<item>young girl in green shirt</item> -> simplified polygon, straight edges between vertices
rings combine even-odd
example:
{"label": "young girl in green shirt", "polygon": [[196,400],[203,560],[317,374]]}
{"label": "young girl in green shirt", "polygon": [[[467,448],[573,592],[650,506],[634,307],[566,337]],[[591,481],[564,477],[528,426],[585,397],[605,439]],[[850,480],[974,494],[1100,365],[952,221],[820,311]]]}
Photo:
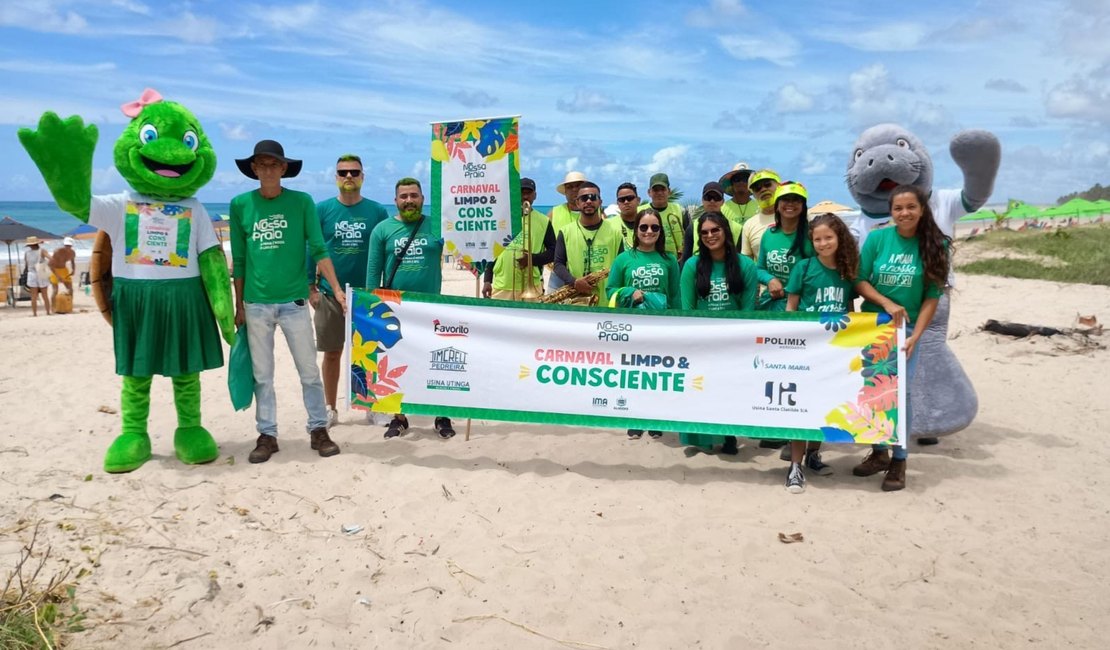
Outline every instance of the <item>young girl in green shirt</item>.
{"label": "young girl in green shirt", "polygon": [[[794,266],[786,286],[786,311],[811,311],[833,313],[845,313],[853,310],[854,285],[859,269],[859,250],[847,226],[839,217],[829,212],[816,217],[809,225],[810,237],[816,256],[804,259]],[[791,493],[799,493],[805,490],[805,478],[803,467],[823,476],[833,474],[832,468],[821,460],[819,451],[821,442],[791,441],[789,453],[791,463],[785,486]]]}
{"label": "young girl in green shirt", "polygon": [[777,188],[774,195],[775,225],[767,229],[762,236],[757,267],[760,282],[768,289],[760,296],[758,309],[769,311],[784,311],[786,306],[786,295],[784,287],[794,266],[803,259],[814,255],[808,232],[807,190],[799,183],[787,181]]}

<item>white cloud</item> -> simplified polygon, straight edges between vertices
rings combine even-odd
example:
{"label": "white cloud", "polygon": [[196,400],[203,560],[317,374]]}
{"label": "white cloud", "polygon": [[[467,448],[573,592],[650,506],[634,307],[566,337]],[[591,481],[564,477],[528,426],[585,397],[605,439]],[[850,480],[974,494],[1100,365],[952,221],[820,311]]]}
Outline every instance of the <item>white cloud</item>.
{"label": "white cloud", "polygon": [[168,24],[162,33],[175,36],[179,39],[187,43],[206,45],[215,42],[220,28],[220,23],[214,19],[197,16],[189,12],[185,12]]}
{"label": "white cloud", "polygon": [[110,62],[96,63],[64,63],[60,61],[36,60],[6,60],[0,62],[0,70],[24,74],[71,75],[81,75],[100,74],[115,71],[117,68],[116,64]]}
{"label": "white cloud", "polygon": [[92,188],[94,192],[104,193],[117,191],[126,184],[123,180],[121,176],[113,165],[106,168],[94,168],[92,172]]}
{"label": "white cloud", "polygon": [[688,26],[706,29],[719,29],[724,24],[746,17],[749,13],[740,0],[711,0],[709,5],[693,9],[686,14],[685,21]]}
{"label": "white cloud", "polygon": [[73,11],[65,11],[52,5],[52,3],[32,0],[6,0],[0,7],[0,26],[16,27],[33,31],[72,34],[82,33],[88,30],[88,22],[85,18]]}
{"label": "white cloud", "polygon": [[775,109],[780,113],[797,113],[809,111],[814,107],[814,99],[792,83],[783,86],[776,92]]}
{"label": "white cloud", "polygon": [[126,10],[130,12],[142,15],[150,15],[151,9],[143,3],[132,0],[111,0],[112,5]]}
{"label": "white cloud", "polygon": [[242,123],[231,124],[220,121],[219,126],[224,137],[230,140],[238,141],[242,141],[251,139],[251,134]]}
{"label": "white cloud", "polygon": [[576,89],[574,95],[569,101],[561,98],[556,101],[556,108],[560,111],[568,113],[585,113],[602,112],[629,113],[633,110],[625,105],[618,103],[607,95],[597,91],[580,87]]}
{"label": "white cloud", "polygon": [[264,25],[279,31],[296,31],[311,27],[321,15],[320,6],[314,2],[290,6],[275,6],[267,5],[264,10],[260,9],[254,16]]}
{"label": "white cloud", "polygon": [[687,175],[687,156],[690,149],[690,145],[673,145],[658,150],[653,154],[650,162],[640,167],[641,171],[646,175],[662,172],[667,174],[673,179],[677,177],[683,177]]}
{"label": "white cloud", "polygon": [[799,165],[802,174],[809,175],[817,175],[825,173],[829,167],[827,157],[823,157],[808,151],[802,154]]}
{"label": "white cloud", "polygon": [[872,52],[882,52],[905,51],[919,49],[924,43],[930,29],[924,24],[912,22],[892,22],[878,25],[869,25],[863,29],[858,26],[840,30],[826,28],[810,32],[813,38],[838,43],[858,50]]}
{"label": "white cloud", "polygon": [[876,63],[849,74],[850,109],[859,124],[870,124],[897,119],[897,103],[891,92],[889,73],[885,65]]}
{"label": "white cloud", "polygon": [[739,60],[765,60],[780,66],[787,67],[795,65],[796,61],[801,49],[798,41],[787,33],[771,29],[761,29],[756,32],[717,36],[718,42],[730,55]]}
{"label": "white cloud", "polygon": [[1105,84],[1078,77],[1075,77],[1056,86],[1049,91],[1045,102],[1046,110],[1049,116],[1095,122],[1110,126],[1110,88]]}

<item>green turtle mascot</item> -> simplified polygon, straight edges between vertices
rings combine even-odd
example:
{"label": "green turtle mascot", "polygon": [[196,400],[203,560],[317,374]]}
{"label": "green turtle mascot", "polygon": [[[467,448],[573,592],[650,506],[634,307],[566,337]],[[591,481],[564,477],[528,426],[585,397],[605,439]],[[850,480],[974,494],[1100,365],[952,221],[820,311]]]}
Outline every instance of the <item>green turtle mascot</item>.
{"label": "green turtle mascot", "polygon": [[199,372],[224,364],[220,335],[230,344],[234,341],[234,318],[226,259],[206,209],[193,195],[211,179],[217,166],[215,154],[197,118],[181,104],[163,100],[157,92],[147,88],[139,100],[120,107],[131,120],[114,146],[114,165],[131,189],[118,194],[93,196],[91,179],[98,128],[75,115],[63,120],[50,111],[41,116],[37,130],[19,129],[19,138],[43,176],[59,208],[106,233],[112,243],[112,319],[116,372],[122,376],[121,407],[121,432],[106,452],[104,467],[109,474],[134,471],[152,456],[147,426],[153,375],[171,377],[178,424],[174,436],[175,455],[186,464],[209,463],[219,457],[216,442],[201,424]]}

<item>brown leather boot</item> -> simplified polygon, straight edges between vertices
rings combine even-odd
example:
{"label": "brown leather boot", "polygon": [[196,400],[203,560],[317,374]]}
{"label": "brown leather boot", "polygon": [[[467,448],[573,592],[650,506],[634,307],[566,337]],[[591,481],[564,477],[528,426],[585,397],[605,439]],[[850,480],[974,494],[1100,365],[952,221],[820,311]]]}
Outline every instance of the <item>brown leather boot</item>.
{"label": "brown leather boot", "polygon": [[872,450],[862,462],[853,468],[853,475],[862,477],[871,476],[882,471],[886,471],[890,465],[890,452],[886,447],[879,450]]}
{"label": "brown leather boot", "polygon": [[890,466],[886,474],[882,483],[882,491],[897,491],[905,488],[905,481],[906,459],[895,459],[890,462]]}
{"label": "brown leather boot", "polygon": [[312,450],[317,450],[321,457],[329,457],[339,454],[340,450],[337,444],[331,440],[326,427],[321,427],[310,431],[311,442],[310,446]]}
{"label": "brown leather boot", "polygon": [[279,451],[277,440],[274,436],[264,434],[260,434],[257,441],[255,449],[250,452],[248,459],[250,463],[262,463],[268,461],[273,454]]}

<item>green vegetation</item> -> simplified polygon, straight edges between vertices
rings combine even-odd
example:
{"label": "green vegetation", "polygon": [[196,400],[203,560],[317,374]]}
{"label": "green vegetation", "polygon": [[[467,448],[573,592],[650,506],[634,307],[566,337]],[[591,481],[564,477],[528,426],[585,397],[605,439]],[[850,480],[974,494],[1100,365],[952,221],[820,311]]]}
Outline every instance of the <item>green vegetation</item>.
{"label": "green vegetation", "polygon": [[69,570],[46,579],[41,574],[50,557],[50,548],[36,558],[34,547],[38,537],[38,527],[36,526],[32,539],[21,551],[14,569],[10,571],[0,595],[0,648],[15,650],[51,650],[62,647],[61,635],[83,631],[84,614],[78,609],[74,598],[76,587],[68,582]]}
{"label": "green vegetation", "polygon": [[1062,196],[1057,199],[1057,204],[1061,205],[1074,198],[1081,198],[1090,201],[1097,201],[1103,199],[1110,199],[1110,187],[1105,187],[1097,183],[1086,191],[1079,192],[1075,192]]}
{"label": "green vegetation", "polygon": [[[980,246],[1015,253],[1014,257],[982,259],[963,265],[959,264],[959,253],[956,254],[957,270],[968,273],[994,275],[1026,279],[1039,279],[1052,281],[1096,284],[1110,286],[1110,227],[1101,225],[1096,227],[1086,227],[1046,232],[1038,231],[993,231],[976,241]],[[1048,265],[1024,256],[1052,258],[1057,263]]]}

